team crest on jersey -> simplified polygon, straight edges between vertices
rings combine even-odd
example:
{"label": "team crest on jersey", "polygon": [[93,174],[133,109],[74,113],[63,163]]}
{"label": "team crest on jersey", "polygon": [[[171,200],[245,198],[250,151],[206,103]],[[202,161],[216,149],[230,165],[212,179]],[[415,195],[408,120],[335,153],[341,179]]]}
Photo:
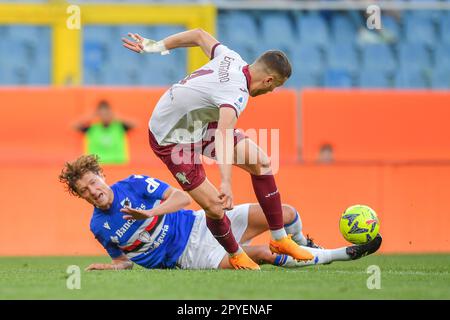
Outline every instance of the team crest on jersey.
{"label": "team crest on jersey", "polygon": [[187,179],[186,174],[185,172],[177,172],[176,174],[176,178],[183,184],[190,184],[191,182]]}
{"label": "team crest on jersey", "polygon": [[148,243],[151,242],[151,237],[149,233],[150,232],[144,231],[139,234],[139,240],[144,243]]}
{"label": "team crest on jersey", "polygon": [[129,206],[127,207],[132,207],[132,205],[130,200],[127,196],[125,199],[123,199],[120,203],[122,207]]}
{"label": "team crest on jersey", "polygon": [[111,230],[110,226],[109,226],[108,222],[105,222],[103,225],[103,227],[109,230]]}

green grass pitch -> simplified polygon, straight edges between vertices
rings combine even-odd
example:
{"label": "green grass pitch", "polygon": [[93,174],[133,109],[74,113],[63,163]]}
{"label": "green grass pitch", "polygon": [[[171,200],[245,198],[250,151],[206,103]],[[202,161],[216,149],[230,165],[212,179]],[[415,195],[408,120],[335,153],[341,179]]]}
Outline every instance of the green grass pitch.
{"label": "green grass pitch", "polygon": [[[126,271],[105,271],[83,272],[86,266],[94,262],[110,262],[107,257],[0,257],[0,299],[177,299],[282,299],[291,300],[314,299],[450,299],[450,255],[433,255],[377,255],[350,262],[335,262],[330,265],[326,265],[294,269],[283,269],[264,265],[261,272],[222,270],[197,271],[189,270],[147,270],[138,266]],[[68,290],[66,284],[68,276],[66,272],[68,265],[78,265],[81,269],[81,290]],[[372,265],[378,265],[381,271],[381,288],[368,290],[367,281],[372,274],[367,273],[367,268]]]}

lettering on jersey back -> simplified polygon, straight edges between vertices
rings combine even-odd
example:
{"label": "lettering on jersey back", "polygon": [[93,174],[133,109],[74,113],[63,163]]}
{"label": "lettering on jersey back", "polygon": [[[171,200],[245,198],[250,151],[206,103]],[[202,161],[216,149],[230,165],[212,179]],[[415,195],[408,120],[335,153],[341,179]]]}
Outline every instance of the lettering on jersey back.
{"label": "lettering on jersey back", "polygon": [[234,58],[228,56],[224,56],[223,60],[220,61],[219,66],[219,74],[218,72],[219,77],[219,81],[222,83],[227,82],[230,80],[229,75],[229,71],[231,63],[231,62],[235,60]]}

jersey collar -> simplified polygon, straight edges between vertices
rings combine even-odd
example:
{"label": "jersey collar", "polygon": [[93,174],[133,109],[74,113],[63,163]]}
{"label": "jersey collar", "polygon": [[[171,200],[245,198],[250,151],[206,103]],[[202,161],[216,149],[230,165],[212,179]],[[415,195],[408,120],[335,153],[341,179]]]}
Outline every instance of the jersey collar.
{"label": "jersey collar", "polygon": [[242,68],[243,73],[245,76],[247,84],[247,88],[250,93],[250,91],[251,76],[249,70],[249,65],[247,65]]}

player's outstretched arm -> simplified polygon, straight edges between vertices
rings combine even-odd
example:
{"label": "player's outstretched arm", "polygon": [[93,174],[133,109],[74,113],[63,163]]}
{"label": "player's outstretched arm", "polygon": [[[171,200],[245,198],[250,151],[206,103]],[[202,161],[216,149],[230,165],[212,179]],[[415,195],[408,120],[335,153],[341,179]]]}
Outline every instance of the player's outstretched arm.
{"label": "player's outstretched arm", "polygon": [[234,109],[226,107],[222,107],[220,110],[220,114],[217,128],[215,134],[215,144],[216,156],[221,175],[221,181],[219,198],[222,204],[223,209],[230,210],[233,208],[233,198],[231,184],[231,175],[234,156],[234,141],[233,130],[237,120]]}
{"label": "player's outstretched arm", "polygon": [[113,259],[111,264],[96,263],[89,265],[86,269],[85,267],[85,271],[100,270],[119,270],[132,269],[133,267],[133,263],[124,255],[121,256]]}
{"label": "player's outstretched arm", "polygon": [[162,40],[158,41],[147,39],[138,34],[129,33],[128,36],[134,40],[132,41],[122,37],[123,46],[133,51],[140,53],[146,52],[153,53],[162,53],[160,54],[168,53],[168,50],[178,48],[199,46],[208,57],[210,57],[213,46],[219,42],[212,35],[200,28],[198,28],[178,33],[170,36],[169,36]]}
{"label": "player's outstretched arm", "polygon": [[154,208],[149,210],[145,210],[135,209],[129,207],[125,207],[120,210],[124,214],[123,218],[127,220],[133,219],[140,220],[147,219],[151,217],[156,216],[164,215],[170,213],[175,212],[187,206],[191,203],[191,199],[186,193],[181,190],[171,187],[169,187],[164,193],[163,198],[164,202],[163,202],[158,206]]}

